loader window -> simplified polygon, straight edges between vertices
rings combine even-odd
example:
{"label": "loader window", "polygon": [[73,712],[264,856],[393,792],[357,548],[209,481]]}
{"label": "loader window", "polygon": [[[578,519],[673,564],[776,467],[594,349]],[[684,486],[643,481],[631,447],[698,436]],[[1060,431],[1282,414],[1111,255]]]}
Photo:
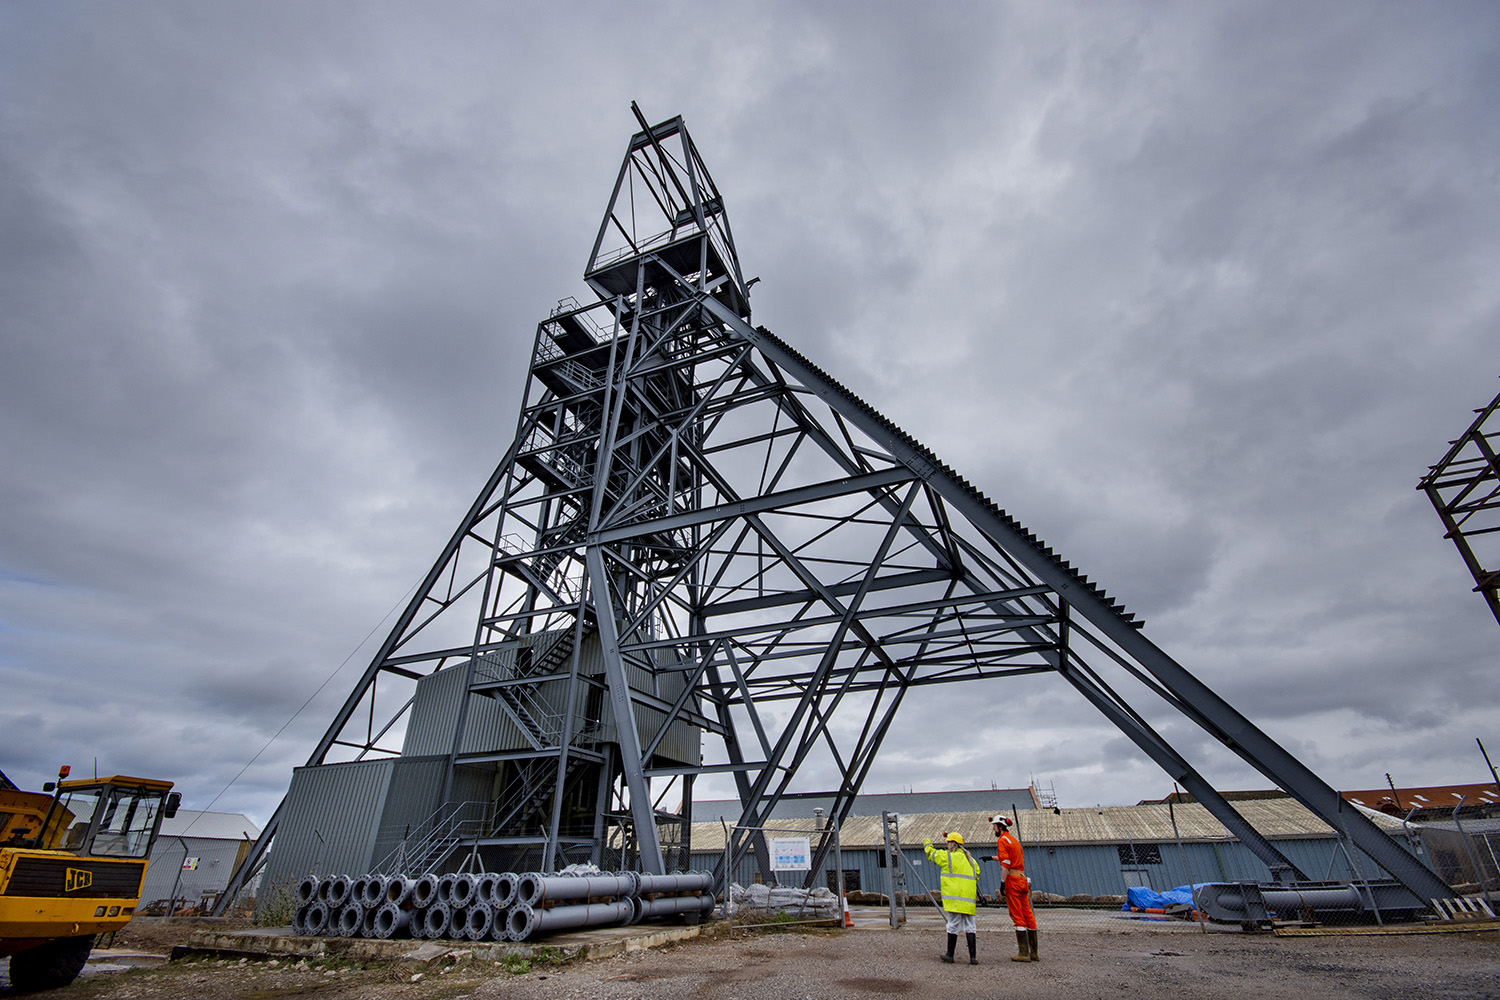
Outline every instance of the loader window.
{"label": "loader window", "polygon": [[124,857],[145,857],[149,851],[151,834],[163,799],[162,793],[128,788],[109,788],[94,840],[92,853],[98,855]]}
{"label": "loader window", "polygon": [[88,836],[98,806],[101,790],[96,786],[69,790],[58,803],[63,817],[53,820],[66,830],[63,836],[62,849],[82,853],[87,850]]}
{"label": "loader window", "polygon": [[145,857],[149,851],[152,832],[164,798],[163,791],[103,784],[71,789],[62,801],[64,823],[71,820],[63,839],[63,849],[77,853],[119,857]]}

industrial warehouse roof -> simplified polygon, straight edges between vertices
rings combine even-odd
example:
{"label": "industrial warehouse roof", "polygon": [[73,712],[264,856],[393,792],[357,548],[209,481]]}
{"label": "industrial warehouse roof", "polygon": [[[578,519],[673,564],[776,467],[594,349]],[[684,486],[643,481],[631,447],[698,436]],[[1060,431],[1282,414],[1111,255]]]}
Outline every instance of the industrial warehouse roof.
{"label": "industrial warehouse roof", "polygon": [[[947,813],[985,811],[989,814],[1014,807],[1021,810],[1040,809],[1033,789],[1028,788],[861,794],[855,797],[850,816],[877,817],[884,811]],[[771,815],[771,819],[812,818],[814,807],[820,807],[827,813],[833,801],[832,795],[786,796],[778,802]],[[743,812],[739,799],[694,801],[693,806],[694,817],[699,822],[735,821]]]}
{"label": "industrial warehouse roof", "polygon": [[1378,809],[1383,801],[1392,803],[1404,811],[1412,808],[1425,809],[1454,808],[1462,801],[1468,806],[1500,803],[1500,789],[1492,783],[1390,789],[1386,788],[1340,792],[1345,799],[1373,809]]}
{"label": "industrial warehouse roof", "polygon": [[181,836],[191,838],[234,840],[256,839],[260,832],[258,827],[242,814],[179,809],[175,817],[163,820],[161,836]]}
{"label": "industrial warehouse roof", "polygon": [[[1024,810],[1019,813],[1017,829],[1023,845],[1118,844],[1130,842],[1172,842],[1175,838],[1173,817],[1183,842],[1233,840],[1227,830],[1202,805],[1153,803],[1131,806],[1051,810]],[[1334,837],[1334,830],[1290,797],[1237,801],[1234,808],[1262,835],[1272,840]],[[968,843],[989,844],[994,840],[986,812],[951,812],[947,813],[900,813],[899,826],[901,843],[907,847],[921,842],[924,838],[941,839],[945,831],[958,830]],[[850,817],[840,829],[841,848],[878,848],[883,842],[881,819],[877,817]],[[692,848],[694,852],[723,851],[725,833],[719,823],[693,823]],[[812,826],[808,821],[769,820],[766,830],[802,831]],[[1403,826],[1399,819],[1363,810],[1382,830],[1398,830]]]}

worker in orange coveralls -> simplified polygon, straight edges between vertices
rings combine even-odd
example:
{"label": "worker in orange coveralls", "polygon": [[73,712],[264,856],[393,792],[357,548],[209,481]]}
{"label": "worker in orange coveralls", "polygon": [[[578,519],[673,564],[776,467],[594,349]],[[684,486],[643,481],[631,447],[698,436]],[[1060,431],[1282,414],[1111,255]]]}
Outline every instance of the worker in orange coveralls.
{"label": "worker in orange coveralls", "polygon": [[1010,916],[1016,931],[1019,953],[1011,957],[1012,962],[1038,962],[1038,944],[1036,922],[1030,899],[1030,883],[1024,871],[1023,854],[1020,843],[1010,830],[1014,822],[1004,814],[997,814],[990,819],[997,841],[997,859],[1001,866],[1004,894]]}

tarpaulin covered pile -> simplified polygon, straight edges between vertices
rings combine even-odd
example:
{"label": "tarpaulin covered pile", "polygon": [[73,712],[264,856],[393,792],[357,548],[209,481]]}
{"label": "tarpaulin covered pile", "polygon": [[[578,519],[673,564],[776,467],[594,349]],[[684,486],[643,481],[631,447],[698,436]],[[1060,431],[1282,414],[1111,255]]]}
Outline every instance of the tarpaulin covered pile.
{"label": "tarpaulin covered pile", "polygon": [[1168,907],[1186,906],[1190,908],[1193,906],[1192,890],[1205,882],[1190,886],[1186,884],[1160,893],[1148,887],[1128,887],[1126,897],[1126,901],[1122,906],[1123,911],[1165,911]]}

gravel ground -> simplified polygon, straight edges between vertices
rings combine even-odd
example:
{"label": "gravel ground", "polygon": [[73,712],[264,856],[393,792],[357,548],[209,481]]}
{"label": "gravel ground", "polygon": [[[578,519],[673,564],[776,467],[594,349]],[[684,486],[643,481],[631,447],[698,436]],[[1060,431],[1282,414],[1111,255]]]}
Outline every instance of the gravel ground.
{"label": "gravel ground", "polygon": [[898,995],[920,998],[993,998],[1013,992],[1030,1000],[1115,1000],[1128,994],[1212,1000],[1253,996],[1258,1000],[1348,998],[1459,1000],[1500,997],[1500,932],[1369,937],[1341,936],[1291,938],[1223,932],[1204,934],[1189,926],[1042,918],[1041,963],[1011,963],[1015,936],[1008,930],[981,931],[980,966],[941,964],[942,926],[917,920],[899,931],[872,928],[695,939],[679,945],[602,960],[557,965],[535,962],[527,972],[461,958],[420,967],[405,964],[360,967],[341,962],[244,961],[200,957],[153,969],[86,975],[70,987],[47,995],[49,1000],[219,997],[243,1000],[298,996],[343,1000],[399,1000],[425,998],[698,998],[709,1000],[760,1000],[764,998],[843,998]]}

